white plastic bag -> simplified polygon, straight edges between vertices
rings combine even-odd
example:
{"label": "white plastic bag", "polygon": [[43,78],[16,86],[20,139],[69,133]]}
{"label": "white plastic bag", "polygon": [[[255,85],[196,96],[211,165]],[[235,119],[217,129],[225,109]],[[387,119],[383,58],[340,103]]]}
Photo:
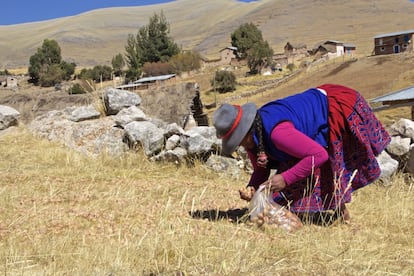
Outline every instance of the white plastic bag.
{"label": "white plastic bag", "polygon": [[255,193],[249,205],[249,212],[250,220],[258,225],[259,227],[265,224],[272,225],[282,228],[289,232],[295,231],[302,227],[303,225],[299,218],[294,214],[282,206],[273,201],[272,192],[263,185],[261,185]]}
{"label": "white plastic bag", "polygon": [[[249,212],[250,220],[256,218],[259,214],[264,212],[266,206],[270,206],[273,201],[272,194],[269,189],[268,189],[263,185],[262,184],[254,194],[250,202],[249,207]],[[276,208],[277,208],[278,203],[277,205],[275,202]]]}

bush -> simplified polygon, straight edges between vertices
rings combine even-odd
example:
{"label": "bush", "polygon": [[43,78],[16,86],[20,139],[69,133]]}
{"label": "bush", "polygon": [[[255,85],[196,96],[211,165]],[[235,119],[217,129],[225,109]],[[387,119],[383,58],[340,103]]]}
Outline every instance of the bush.
{"label": "bush", "polygon": [[42,47],[37,49],[36,53],[31,56],[29,60],[30,64],[28,71],[30,78],[30,82],[45,87],[50,87],[55,85],[63,80],[70,80],[75,70],[76,64],[62,61],[61,53],[61,49],[59,45],[55,40],[51,40],[45,39],[42,45]]}
{"label": "bush", "polygon": [[127,84],[134,81],[138,80],[142,73],[141,69],[131,69],[133,68],[129,69],[125,72],[125,83]]}
{"label": "bush", "polygon": [[174,73],[179,74],[182,72],[197,70],[201,68],[201,59],[200,54],[194,51],[186,51],[173,56],[169,61],[169,63],[173,69]]}
{"label": "bush", "polygon": [[72,62],[73,63],[69,63],[65,61],[62,61],[60,64],[61,70],[62,68],[63,78],[65,80],[70,80],[75,72],[76,64]]}
{"label": "bush", "polygon": [[112,66],[115,76],[121,76],[123,72],[123,68],[125,65],[125,61],[122,55],[123,54],[118,54],[112,58]]}
{"label": "bush", "polygon": [[236,82],[236,78],[233,72],[225,71],[217,71],[215,74],[214,78],[211,80],[211,84],[215,90],[216,90],[220,93],[224,93],[234,91],[235,89]]}
{"label": "bush", "polygon": [[86,92],[86,90],[78,83],[73,84],[70,88],[69,87],[68,94],[85,94]]}
{"label": "bush", "polygon": [[100,83],[98,82],[103,81],[111,80],[112,74],[112,68],[109,66],[103,65],[98,65],[91,69],[82,69],[80,73],[79,74],[79,78],[83,80],[92,80],[96,83]]}
{"label": "bush", "polygon": [[294,68],[295,70],[295,65],[293,63],[289,63],[286,67],[290,72],[293,72]]}
{"label": "bush", "polygon": [[169,63],[159,62],[149,63],[151,62],[146,62],[143,66],[143,71],[146,76],[157,76],[164,75],[168,74],[173,73],[171,66],[170,67]]}
{"label": "bush", "polygon": [[48,66],[44,66],[44,70],[41,70],[40,73],[39,77],[39,82],[40,86],[45,87],[50,87],[54,86],[62,81],[65,74],[63,70],[61,69],[60,64],[52,64]]}
{"label": "bush", "polygon": [[10,75],[11,75],[11,74],[6,68],[4,71],[0,71],[0,75],[7,75],[5,76]]}

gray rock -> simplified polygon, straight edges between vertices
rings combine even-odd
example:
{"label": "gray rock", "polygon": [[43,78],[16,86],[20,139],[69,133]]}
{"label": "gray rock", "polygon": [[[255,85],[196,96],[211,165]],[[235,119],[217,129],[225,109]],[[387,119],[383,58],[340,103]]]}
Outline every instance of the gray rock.
{"label": "gray rock", "polygon": [[3,105],[0,105],[0,130],[3,130],[11,126],[15,126],[18,125],[18,119],[20,115],[20,114],[18,111],[11,107]]}
{"label": "gray rock", "polygon": [[239,162],[235,159],[225,157],[217,155],[212,154],[208,159],[205,164],[208,168],[218,173],[229,175],[233,178],[238,179],[241,175],[243,171],[240,169]]}
{"label": "gray rock", "polygon": [[407,159],[407,163],[405,167],[405,172],[407,172],[413,174],[414,174],[414,145],[413,143],[410,147],[410,151],[409,151]]}
{"label": "gray rock", "polygon": [[116,125],[124,127],[129,123],[133,121],[144,121],[148,119],[144,112],[138,107],[136,106],[131,106],[127,108],[125,108],[120,111],[114,116],[114,120],[116,124]]}
{"label": "gray rock", "polygon": [[165,135],[167,138],[173,135],[183,135],[185,133],[183,128],[178,125],[177,123],[170,123],[172,124],[168,124],[165,128]]}
{"label": "gray rock", "polygon": [[214,150],[214,142],[211,140],[205,138],[201,135],[197,133],[193,133],[193,134],[186,136],[181,136],[180,143],[187,150],[189,154],[196,155],[207,153],[213,150]]}
{"label": "gray rock", "polygon": [[395,160],[385,151],[384,151],[376,158],[380,166],[381,170],[381,172],[380,179],[384,180],[388,180],[390,177],[396,173],[399,165],[399,162]]}
{"label": "gray rock", "polygon": [[403,137],[412,138],[410,139],[414,140],[414,122],[411,120],[403,118],[402,118],[399,120],[390,127],[390,131],[391,135],[395,136],[399,135]]}
{"label": "gray rock", "polygon": [[141,103],[141,98],[137,94],[123,90],[112,88],[107,88],[104,93],[104,104],[106,111],[106,115],[114,115],[124,108],[127,108],[131,106],[139,106]]}
{"label": "gray rock", "polygon": [[400,136],[393,136],[390,143],[387,147],[387,151],[392,154],[398,156],[402,156],[408,153],[410,149],[411,138],[403,138]]}
{"label": "gray rock", "polygon": [[69,119],[74,122],[78,122],[88,120],[94,119],[98,119],[99,118],[101,114],[91,105],[87,106],[82,106],[74,108],[70,114],[70,115]]}
{"label": "gray rock", "polygon": [[180,165],[186,163],[186,159],[188,155],[187,151],[181,147],[177,147],[172,150],[169,150],[163,151],[157,155],[150,158],[151,161],[155,161],[159,162],[161,161],[168,162],[172,162],[178,165]]}
{"label": "gray rock", "polygon": [[112,156],[119,156],[127,151],[129,147],[123,142],[124,130],[114,127],[114,121],[109,117],[105,117],[100,119],[77,122],[72,121],[68,119],[67,112],[59,111],[52,111],[36,118],[30,123],[28,127],[31,132],[37,136],[53,141],[59,142],[76,151],[81,152],[88,156],[95,157],[101,154],[108,154]]}
{"label": "gray rock", "polygon": [[165,146],[165,150],[172,150],[177,147],[180,141],[180,136],[175,134],[173,135],[167,139]]}
{"label": "gray rock", "polygon": [[125,127],[125,134],[131,148],[136,148],[139,144],[143,147],[145,154],[150,157],[157,154],[161,151],[164,146],[164,131],[152,123],[147,121],[138,122],[134,121],[135,122],[128,123]]}

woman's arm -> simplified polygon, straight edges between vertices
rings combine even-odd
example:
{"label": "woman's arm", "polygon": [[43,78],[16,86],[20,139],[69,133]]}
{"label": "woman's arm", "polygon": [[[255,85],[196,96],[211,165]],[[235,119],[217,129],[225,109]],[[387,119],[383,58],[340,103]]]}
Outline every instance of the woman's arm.
{"label": "woman's arm", "polygon": [[300,161],[291,168],[281,173],[281,175],[287,185],[288,185],[303,179],[310,175],[314,169],[319,167],[328,160],[328,152],[319,144],[301,132],[297,130],[291,122],[282,122],[274,128],[271,134],[271,140],[277,148],[293,157],[300,159]]}
{"label": "woman's arm", "polygon": [[268,178],[270,174],[270,170],[259,166],[257,166],[257,156],[253,153],[250,151],[246,149],[249,158],[252,164],[254,170],[252,174],[249,182],[247,186],[248,187],[244,187],[239,190],[240,197],[245,200],[250,201],[252,198],[255,192],[259,187],[263,183],[268,181]]}
{"label": "woman's arm", "polygon": [[257,157],[255,154],[248,150],[246,150],[253,167],[253,172],[250,178],[250,180],[248,186],[254,187],[256,191],[257,190],[259,186],[268,180],[270,173],[270,169],[264,168],[257,165]]}

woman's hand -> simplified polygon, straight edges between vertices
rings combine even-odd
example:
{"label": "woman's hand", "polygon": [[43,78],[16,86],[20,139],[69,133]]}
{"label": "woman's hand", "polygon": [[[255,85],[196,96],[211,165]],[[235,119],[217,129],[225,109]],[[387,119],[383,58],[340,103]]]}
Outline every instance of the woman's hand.
{"label": "woman's hand", "polygon": [[286,183],[284,179],[281,174],[275,174],[266,182],[265,183],[265,184],[271,191],[276,192],[283,190],[286,186]]}
{"label": "woman's hand", "polygon": [[255,192],[255,188],[251,186],[247,186],[247,187],[239,189],[240,197],[240,198],[244,200],[249,201],[251,200]]}

